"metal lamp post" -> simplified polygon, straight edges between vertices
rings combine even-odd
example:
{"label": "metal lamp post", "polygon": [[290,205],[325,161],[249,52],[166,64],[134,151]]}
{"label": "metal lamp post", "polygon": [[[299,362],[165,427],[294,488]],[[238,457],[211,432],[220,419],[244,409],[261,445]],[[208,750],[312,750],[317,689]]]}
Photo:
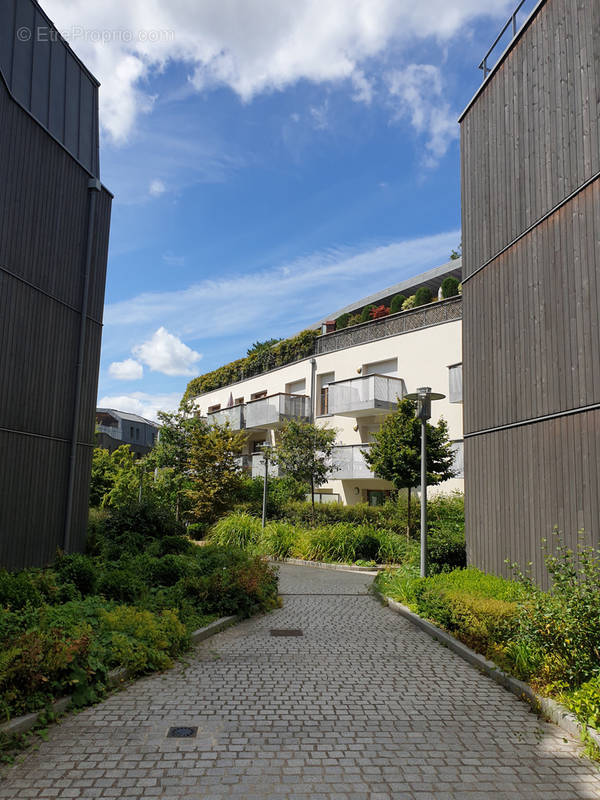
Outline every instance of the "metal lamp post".
{"label": "metal lamp post", "polygon": [[427,567],[427,471],[426,448],[426,428],[427,422],[431,417],[431,401],[443,399],[445,395],[432,392],[430,387],[422,387],[417,389],[416,393],[407,394],[406,397],[411,400],[416,400],[417,404],[416,417],[421,420],[421,504],[420,527],[420,577],[426,577]]}
{"label": "metal lamp post", "polygon": [[264,529],[266,522],[267,494],[268,480],[268,472],[269,460],[271,452],[271,447],[268,445],[263,445],[262,449],[263,453],[264,467],[263,498],[262,509],[262,528]]}

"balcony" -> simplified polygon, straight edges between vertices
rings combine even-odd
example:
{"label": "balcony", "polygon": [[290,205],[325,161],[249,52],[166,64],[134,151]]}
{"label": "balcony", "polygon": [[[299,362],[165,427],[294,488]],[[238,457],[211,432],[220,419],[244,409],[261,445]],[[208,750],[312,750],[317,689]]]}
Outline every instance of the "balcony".
{"label": "balcony", "polygon": [[332,460],[334,471],[329,480],[338,480],[368,478],[374,478],[376,477],[366,462],[364,455],[361,451],[367,451],[371,448],[369,444],[359,444],[355,445],[350,445],[338,446],[333,449]]}
{"label": "balcony", "polygon": [[339,381],[329,384],[328,391],[328,413],[334,415],[356,417],[379,414],[386,414],[396,408],[398,398],[402,398],[406,393],[405,383],[402,379],[381,375],[370,375],[359,378]]}
{"label": "balcony", "polygon": [[[259,477],[264,477],[264,461],[262,453],[254,453],[251,457],[251,474],[252,478]],[[278,465],[275,464],[269,461],[268,472],[269,477],[278,477],[282,474]]]}
{"label": "balcony", "polygon": [[208,413],[208,423],[223,426],[228,422],[230,427],[234,431],[238,431],[245,428],[245,418],[244,411],[245,405],[239,404]]}
{"label": "balcony", "polygon": [[278,427],[287,421],[293,419],[306,422],[310,417],[310,398],[306,396],[280,393],[248,402],[245,407],[246,429],[265,429]]}
{"label": "balcony", "polygon": [[248,454],[244,454],[239,456],[235,458],[236,465],[240,468],[242,472],[246,473],[251,474],[252,470],[252,456]]}

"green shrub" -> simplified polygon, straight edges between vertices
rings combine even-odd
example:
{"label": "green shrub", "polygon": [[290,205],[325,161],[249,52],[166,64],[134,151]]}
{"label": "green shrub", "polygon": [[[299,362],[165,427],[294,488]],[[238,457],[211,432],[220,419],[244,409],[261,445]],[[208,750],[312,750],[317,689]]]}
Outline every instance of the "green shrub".
{"label": "green shrub", "polygon": [[578,689],[570,693],[563,694],[561,698],[566,705],[577,717],[582,722],[587,725],[596,729],[600,729],[600,675],[596,675],[595,677],[585,683]]}
{"label": "green shrub", "polygon": [[351,315],[348,321],[348,323],[347,327],[353,326],[359,324],[361,321],[361,315],[360,313],[356,313]]}
{"label": "green shrub", "polygon": [[431,302],[433,298],[431,290],[425,286],[421,286],[416,292],[414,296],[415,300],[414,307],[418,307],[427,304]]}
{"label": "green shrub", "polygon": [[88,556],[78,553],[59,556],[55,564],[54,568],[59,578],[62,583],[72,583],[83,596],[94,594],[96,588],[97,578],[97,567],[93,559]]}
{"label": "green shrub", "polygon": [[151,569],[151,581],[153,585],[164,586],[172,586],[188,573],[190,572],[190,563],[187,558],[171,554],[155,560]]}
{"label": "green shrub", "polygon": [[390,313],[394,314],[402,311],[403,304],[407,299],[405,295],[401,294],[397,294],[392,298],[390,306]]}
{"label": "green shrub", "polygon": [[417,295],[413,294],[406,299],[402,305],[402,310],[408,310],[414,308],[416,305],[416,296]]}
{"label": "green shrub", "polygon": [[459,280],[452,276],[448,276],[442,281],[441,288],[442,292],[442,296],[444,299],[456,296],[459,292]]}
{"label": "green shrub", "polygon": [[112,508],[106,516],[97,522],[94,537],[88,541],[88,551],[94,555],[100,555],[105,561],[117,561],[125,555],[134,555],[145,550],[152,542],[168,538],[172,543],[172,537],[180,537],[184,542],[188,541],[185,535],[185,527],[180,523],[166,510],[157,508],[149,504],[136,504],[129,506]]}
{"label": "green shrub", "polygon": [[222,546],[236,547],[245,550],[255,547],[258,543],[261,533],[261,521],[256,517],[244,512],[229,514],[218,521],[209,532],[209,540],[214,544]]}
{"label": "green shrub", "polygon": [[371,317],[371,313],[375,306],[371,304],[366,306],[362,309],[360,318],[361,322],[365,322],[370,321]]}
{"label": "green shrub", "polygon": [[288,522],[280,521],[271,521],[265,527],[260,538],[260,551],[266,554],[278,558],[285,558],[289,557],[298,535],[296,528]]}
{"label": "green shrub", "polygon": [[29,571],[23,571],[16,573],[10,573],[5,570],[0,570],[0,605],[5,608],[12,609],[21,609],[27,606],[38,606],[42,604],[43,600],[43,595],[36,586]]}
{"label": "green shrub", "polygon": [[344,313],[336,319],[336,330],[341,330],[347,328],[350,317],[350,313]]}
{"label": "green shrub", "polygon": [[98,593],[106,599],[129,603],[133,603],[140,598],[144,591],[144,584],[140,576],[130,569],[127,569],[125,565],[111,565],[102,571],[99,577],[97,587]]}

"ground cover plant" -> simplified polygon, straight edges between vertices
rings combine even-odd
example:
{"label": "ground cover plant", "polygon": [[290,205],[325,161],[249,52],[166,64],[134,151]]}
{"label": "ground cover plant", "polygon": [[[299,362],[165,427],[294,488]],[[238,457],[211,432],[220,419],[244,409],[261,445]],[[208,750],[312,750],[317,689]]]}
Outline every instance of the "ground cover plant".
{"label": "ground cover plant", "polygon": [[511,580],[483,573],[475,569],[462,569],[423,578],[411,566],[379,574],[375,586],[383,595],[392,597],[442,627],[513,675],[528,682],[540,693],[560,699],[586,725],[600,729],[600,551],[580,541],[576,551],[568,549],[559,533],[555,532],[551,542],[544,542],[544,559],[553,587],[545,592],[513,564],[515,578]]}
{"label": "ground cover plant", "polygon": [[0,712],[5,719],[45,708],[52,700],[70,693],[76,706],[96,701],[105,691],[109,670],[124,666],[134,675],[166,668],[189,646],[191,631],[220,616],[235,614],[245,616],[272,608],[277,604],[277,585],[274,571],[263,561],[235,547],[195,546],[185,535],[185,528],[167,513],[148,506],[139,505],[95,513],[91,519],[88,554],[60,555],[50,567],[11,573],[0,569]]}

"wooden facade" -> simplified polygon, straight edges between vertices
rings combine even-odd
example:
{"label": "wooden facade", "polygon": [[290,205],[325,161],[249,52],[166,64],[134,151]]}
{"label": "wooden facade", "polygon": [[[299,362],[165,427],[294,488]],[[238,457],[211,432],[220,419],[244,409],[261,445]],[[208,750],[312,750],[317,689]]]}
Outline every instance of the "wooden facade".
{"label": "wooden facade", "polygon": [[[95,414],[111,201],[111,194],[99,185],[96,156],[88,146],[85,164],[81,163],[79,141],[59,140],[11,90],[14,81],[37,88],[31,60],[14,58],[10,80],[0,71],[0,348],[0,566],[11,569],[48,563],[65,544],[69,476],[73,472],[72,513],[67,539],[72,549],[81,549],[85,541],[91,459],[94,442]],[[89,274],[82,369],[78,370],[86,269],[89,265]],[[71,466],[77,379],[81,375],[81,399],[78,413],[74,470]],[[82,126],[97,128],[97,84],[85,79],[94,88],[88,120],[82,119]],[[40,8],[29,0],[17,0],[18,12],[31,5],[35,14]],[[62,100],[66,109],[72,101],[69,93]],[[27,71],[27,75],[15,75],[17,67]]]}
{"label": "wooden facade", "polygon": [[466,517],[469,563],[497,573],[506,572],[505,559],[532,564],[538,581],[546,582],[540,551],[541,541],[556,525],[573,545],[579,529],[597,545],[600,537],[600,4],[595,0],[542,0],[461,117],[463,264],[463,347]]}

